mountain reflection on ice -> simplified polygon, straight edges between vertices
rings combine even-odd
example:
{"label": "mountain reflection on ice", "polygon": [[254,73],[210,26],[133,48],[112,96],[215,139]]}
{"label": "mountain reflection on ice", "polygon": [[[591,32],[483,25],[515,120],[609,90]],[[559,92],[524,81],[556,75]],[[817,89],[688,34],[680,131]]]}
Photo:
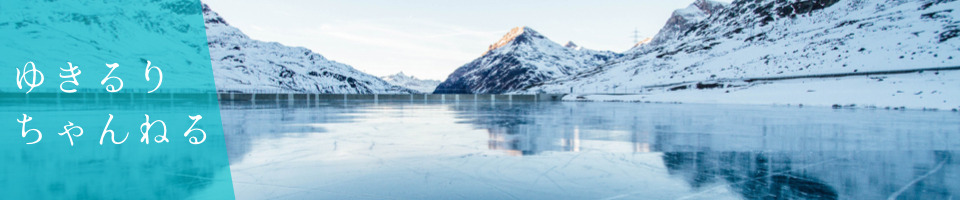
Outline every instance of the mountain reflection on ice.
{"label": "mountain reflection on ice", "polygon": [[951,158],[957,153],[960,115],[948,112],[897,111],[726,105],[675,105],[616,103],[506,103],[474,102],[447,103],[347,102],[320,104],[257,104],[226,102],[221,105],[235,188],[239,199],[287,198],[298,199],[378,199],[389,198],[412,199],[771,199],[951,199],[960,189],[959,165]]}

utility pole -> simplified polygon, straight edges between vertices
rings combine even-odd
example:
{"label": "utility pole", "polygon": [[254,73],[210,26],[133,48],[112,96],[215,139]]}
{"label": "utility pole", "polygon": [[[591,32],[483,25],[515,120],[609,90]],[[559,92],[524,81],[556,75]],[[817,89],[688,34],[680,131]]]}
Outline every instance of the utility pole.
{"label": "utility pole", "polygon": [[640,43],[639,42],[639,32],[637,28],[635,28],[634,34],[633,39],[634,37],[634,44]]}

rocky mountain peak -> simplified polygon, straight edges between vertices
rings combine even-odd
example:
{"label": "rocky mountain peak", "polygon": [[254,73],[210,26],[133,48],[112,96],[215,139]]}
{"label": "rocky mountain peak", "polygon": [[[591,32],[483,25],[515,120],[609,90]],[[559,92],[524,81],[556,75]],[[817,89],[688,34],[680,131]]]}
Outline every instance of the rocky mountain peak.
{"label": "rocky mountain peak", "polygon": [[676,10],[661,29],[659,33],[650,41],[650,44],[661,44],[666,41],[680,38],[683,31],[688,29],[709,16],[719,12],[730,5],[726,3],[707,0],[697,0],[685,8]]}
{"label": "rocky mountain peak", "polygon": [[690,5],[699,9],[699,10],[703,12],[707,15],[711,15],[729,6],[727,3],[708,0],[696,0],[695,2]]}
{"label": "rocky mountain peak", "polygon": [[579,50],[581,47],[573,42],[572,41],[568,41],[564,46],[565,47],[573,49],[575,49]]}
{"label": "rocky mountain peak", "polygon": [[575,74],[602,64],[621,55],[607,51],[596,51],[582,48],[572,42],[568,42],[566,46],[554,42],[529,27],[517,27],[508,32],[501,40],[496,43],[482,56],[462,66],[456,70],[442,83],[437,87],[434,93],[459,93],[492,94],[509,93],[529,86],[558,78]]}
{"label": "rocky mountain peak", "polygon": [[208,25],[215,24],[221,24],[225,26],[229,26],[229,24],[217,13],[210,9],[209,5],[205,4],[202,4],[202,10],[205,20],[205,25],[210,26]]}
{"label": "rocky mountain peak", "polygon": [[483,55],[485,55],[492,51],[505,46],[512,44],[521,44],[528,43],[535,39],[546,39],[541,34],[531,28],[524,26],[520,26],[512,29],[499,40],[495,43],[490,45],[487,50]]}

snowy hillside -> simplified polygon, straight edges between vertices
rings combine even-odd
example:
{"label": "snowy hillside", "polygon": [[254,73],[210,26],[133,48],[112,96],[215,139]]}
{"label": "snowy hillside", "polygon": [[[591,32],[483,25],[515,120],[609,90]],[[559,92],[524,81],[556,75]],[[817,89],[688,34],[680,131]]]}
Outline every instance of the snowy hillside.
{"label": "snowy hillside", "polygon": [[[60,93],[60,69],[71,65],[77,67],[77,90],[106,92],[100,82],[107,74],[121,78],[125,82],[120,92],[150,91],[157,86],[157,78],[152,82],[144,80],[144,69],[148,61],[152,61],[152,65],[162,69],[165,80],[157,92],[168,92],[209,88],[213,88],[213,82],[208,80],[207,73],[195,73],[208,67],[195,61],[206,60],[206,50],[195,44],[203,42],[197,33],[204,27],[194,26],[193,19],[199,20],[199,4],[188,1],[164,0],[124,3],[101,1],[0,1],[0,54],[0,66],[9,67],[5,71],[9,84],[0,84],[0,91],[22,93],[28,91],[19,89],[13,84],[14,68],[23,69],[27,62],[34,62],[36,68],[45,74],[46,83],[31,91],[35,93]],[[104,63],[116,63],[120,66],[114,70],[106,67]],[[95,8],[110,8],[99,10],[80,10],[75,8]],[[178,84],[184,80],[191,80],[190,84]],[[156,77],[157,71],[150,75]]]}
{"label": "snowy hillside", "polygon": [[667,41],[677,39],[687,30],[712,14],[720,11],[729,5],[725,3],[706,0],[697,0],[686,8],[677,10],[672,13],[672,15],[654,38],[648,43],[651,45],[661,44]]}
{"label": "snowy hillside", "polygon": [[[960,102],[960,73],[941,73],[942,68],[960,65],[960,30],[960,12],[955,12],[954,8],[960,8],[960,2],[939,0],[912,1],[890,0],[867,1],[863,0],[838,1],[834,0],[789,1],[769,0],[737,0],[724,9],[708,16],[680,33],[679,37],[653,45],[643,45],[628,52],[621,58],[594,70],[528,88],[524,92],[544,92],[566,93],[573,89],[575,93],[640,93],[665,100],[674,99],[697,102],[736,101],[747,98],[750,89],[762,85],[766,88],[816,99],[820,102],[878,104],[885,102],[900,103],[939,108],[957,108]],[[908,91],[888,86],[896,79],[910,80],[921,87],[910,86]],[[870,96],[853,96],[857,93],[820,94],[824,90],[859,91],[869,90]],[[916,94],[916,98],[929,103],[903,99],[895,101],[888,99],[905,93]],[[750,100],[769,103],[803,103],[804,100],[776,98],[787,101],[755,99]],[[699,95],[704,93],[684,90],[719,91],[723,94],[710,99]],[[850,79],[870,80],[876,84],[848,84]],[[780,84],[787,80],[801,82],[788,88]],[[820,84],[803,84],[804,80],[834,83]],[[905,75],[920,72],[921,76]]]}
{"label": "snowy hillside", "polygon": [[393,85],[399,86],[411,89],[421,93],[432,93],[435,89],[441,82],[438,80],[425,80],[419,79],[413,76],[406,75],[402,72],[392,75],[380,77],[380,78],[389,83]]}
{"label": "snowy hillside", "polygon": [[231,26],[215,12],[210,9],[207,5],[203,5],[203,10],[209,46],[217,88],[222,91],[239,91],[258,90],[292,92],[319,93],[409,93],[414,92],[408,89],[392,85],[376,77],[359,71],[348,65],[328,60],[321,55],[301,47],[290,47],[274,42],[265,42],[251,39],[235,27]]}
{"label": "snowy hillside", "polygon": [[618,54],[606,51],[598,51],[581,48],[570,41],[571,47],[565,47],[552,41],[530,28],[526,27],[518,27],[513,29],[499,41],[491,45],[486,53],[471,62],[460,67],[438,86],[434,93],[500,93],[511,92],[535,84],[561,77],[572,75],[605,63],[609,60],[616,58]]}

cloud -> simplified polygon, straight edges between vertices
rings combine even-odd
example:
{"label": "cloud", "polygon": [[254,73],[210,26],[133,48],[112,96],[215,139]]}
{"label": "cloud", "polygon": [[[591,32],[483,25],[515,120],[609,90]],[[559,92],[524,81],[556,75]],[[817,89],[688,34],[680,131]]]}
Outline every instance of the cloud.
{"label": "cloud", "polygon": [[362,20],[338,20],[311,27],[298,27],[290,30],[286,37],[294,37],[298,40],[307,42],[298,45],[305,45],[331,59],[352,65],[369,73],[380,75],[395,73],[401,69],[405,72],[427,78],[442,79],[457,67],[478,57],[490,43],[502,36],[503,30],[489,31],[476,30],[460,26],[410,18]]}

